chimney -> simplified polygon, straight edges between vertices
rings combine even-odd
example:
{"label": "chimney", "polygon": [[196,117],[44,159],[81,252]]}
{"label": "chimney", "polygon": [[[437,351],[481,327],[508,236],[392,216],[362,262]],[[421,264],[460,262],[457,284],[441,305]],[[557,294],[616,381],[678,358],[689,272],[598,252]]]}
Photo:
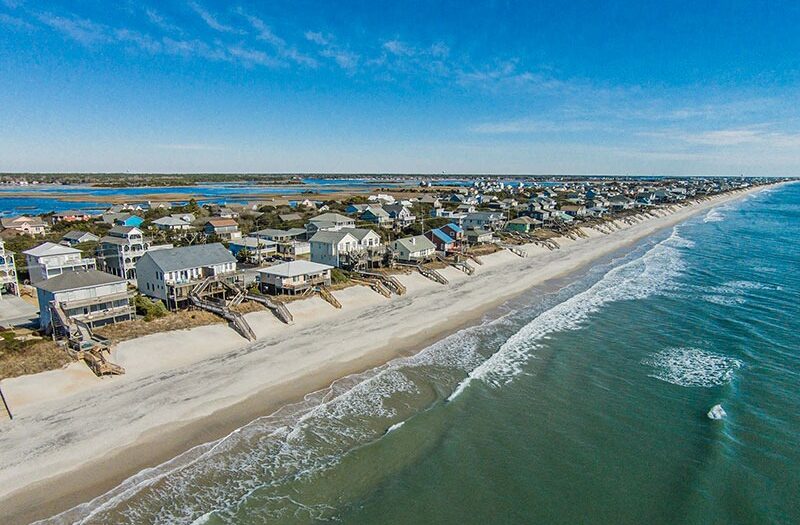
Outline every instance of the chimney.
{"label": "chimney", "polygon": [[414,245],[416,240],[416,238],[415,237],[411,237],[411,244]]}

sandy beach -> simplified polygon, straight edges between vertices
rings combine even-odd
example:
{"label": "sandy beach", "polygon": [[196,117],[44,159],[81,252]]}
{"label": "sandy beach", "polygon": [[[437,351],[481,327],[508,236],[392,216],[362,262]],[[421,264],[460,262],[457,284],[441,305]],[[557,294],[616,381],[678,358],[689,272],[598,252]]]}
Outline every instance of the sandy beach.
{"label": "sandy beach", "polygon": [[383,364],[396,356],[410,354],[449,333],[475,322],[487,311],[530,288],[571,273],[703,211],[761,189],[757,189],[727,194],[630,225],[619,223],[620,229],[607,235],[587,228],[588,239],[558,239],[561,249],[552,251],[533,244],[522,248],[529,254],[525,259],[504,250],[483,258],[484,263],[471,277],[451,267],[441,271],[450,282],[443,286],[414,273],[399,276],[409,293],[388,299],[363,286],[355,286],[335,293],[344,308],[337,310],[317,297],[289,304],[296,323],[286,326],[265,311],[247,315],[259,340],[250,344],[224,324],[148,336],[117,345],[111,360],[127,368],[126,375],[99,380],[80,362],[61,370],[4,380],[1,385],[16,419],[0,422],[0,521],[4,523],[24,523],[49,516],[99,495],[140,470],[161,463],[198,444],[217,439],[248,422],[327,385],[338,378]]}

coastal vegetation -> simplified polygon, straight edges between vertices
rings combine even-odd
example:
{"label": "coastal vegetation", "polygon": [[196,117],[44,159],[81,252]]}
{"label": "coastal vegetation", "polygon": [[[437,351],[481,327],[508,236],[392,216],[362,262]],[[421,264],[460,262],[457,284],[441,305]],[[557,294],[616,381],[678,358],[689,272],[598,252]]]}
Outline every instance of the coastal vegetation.
{"label": "coastal vegetation", "polygon": [[15,377],[28,374],[32,374],[60,368],[72,361],[68,354],[61,349],[53,341],[36,336],[23,330],[0,329],[0,379]]}

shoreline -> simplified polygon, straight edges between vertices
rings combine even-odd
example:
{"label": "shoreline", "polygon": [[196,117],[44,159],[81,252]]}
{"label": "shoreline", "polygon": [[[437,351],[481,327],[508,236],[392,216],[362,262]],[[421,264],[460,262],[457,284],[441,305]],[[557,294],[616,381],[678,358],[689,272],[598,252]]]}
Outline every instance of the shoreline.
{"label": "shoreline", "polygon": [[[142,469],[162,463],[196,445],[224,437],[233,430],[348,375],[375,368],[399,356],[412,354],[449,334],[475,323],[481,316],[514,297],[542,283],[569,276],[608,255],[627,248],[652,235],[707,210],[763,189],[759,187],[678,208],[674,213],[645,220],[606,235],[588,229],[589,238],[562,242],[562,249],[551,252],[527,244],[528,258],[523,259],[504,251],[485,258],[486,264],[470,278],[453,269],[451,283],[443,287],[416,275],[400,276],[409,287],[409,297],[382,298],[370,290],[337,291],[346,307],[340,313],[311,300],[295,306],[296,326],[284,327],[264,314],[255,314],[262,326],[254,326],[261,337],[250,346],[223,325],[152,336],[120,344],[115,353],[132,372],[124,381],[86,381],[86,388],[58,393],[52,400],[23,402],[17,427],[5,434],[0,426],[0,443],[6,445],[0,453],[2,505],[6,523],[23,523],[52,515],[96,497]],[[96,429],[101,436],[91,436],[95,444],[106,443],[108,452],[80,461],[82,417],[87,410],[123,408],[125,402],[143,404],[136,394],[147,388],[164,395],[178,381],[175,388],[184,387],[196,396],[154,407],[144,424],[125,429],[125,413],[117,416],[123,428],[114,428],[113,420]],[[226,379],[216,366],[221,364],[244,370],[250,365],[273,376],[271,382],[247,369],[248,376],[257,375],[255,383],[248,378],[233,382],[234,369]],[[383,323],[412,322],[422,326],[409,335],[395,326],[380,327],[372,339],[352,330]],[[176,345],[193,346],[202,343],[215,347],[163,360],[163,353]],[[41,438],[36,432],[52,430],[57,415],[60,432],[76,434],[62,449],[57,436]],[[185,382],[202,383],[206,375],[214,380],[207,386],[226,386],[229,390],[211,393],[189,389]],[[462,303],[463,308],[447,312],[440,305],[449,298]],[[18,444],[14,439],[27,434],[33,443]],[[48,454],[40,451],[58,442],[59,450]],[[11,481],[25,480],[23,486],[9,491]],[[327,351],[305,348],[303,343],[327,347]],[[32,389],[42,388],[29,378],[18,383],[30,382]],[[116,402],[105,402],[99,394],[105,393]],[[95,406],[74,406],[89,399]],[[151,349],[143,351],[132,347],[149,344]],[[152,366],[155,358],[162,359],[161,366]],[[109,392],[119,384],[121,394]],[[340,323],[337,327],[328,326],[331,319]]]}

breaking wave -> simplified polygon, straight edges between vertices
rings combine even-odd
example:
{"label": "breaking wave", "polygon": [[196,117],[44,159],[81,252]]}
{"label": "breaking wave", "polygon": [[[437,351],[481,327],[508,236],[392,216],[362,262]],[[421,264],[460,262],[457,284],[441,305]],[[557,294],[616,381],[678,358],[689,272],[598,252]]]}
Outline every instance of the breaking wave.
{"label": "breaking wave", "polygon": [[732,380],[736,371],[742,366],[742,362],[734,358],[694,348],[674,348],[654,354],[641,362],[654,370],[648,376],[676,385],[687,387],[703,387],[708,388],[728,383]]}
{"label": "breaking wave", "polygon": [[712,208],[706,215],[703,220],[704,223],[716,222],[720,222],[725,219],[725,215],[717,208]]}
{"label": "breaking wave", "polygon": [[670,293],[674,286],[674,280],[685,268],[680,250],[693,247],[693,242],[681,237],[675,227],[670,237],[655,245],[639,258],[612,269],[598,282],[585,291],[576,295],[541,314],[508,339],[495,354],[476,368],[459,385],[447,400],[453,401],[476,379],[494,386],[500,386],[507,383],[522,372],[524,364],[545,338],[555,332],[578,329],[593,314],[606,304],[619,301],[641,299],[658,294]]}
{"label": "breaking wave", "polygon": [[302,402],[289,405],[270,415],[255,420],[219,440],[198,446],[157,467],[141,471],[107,493],[39,523],[48,524],[79,523],[143,523],[183,524],[239,521],[234,515],[250,497],[258,497],[261,504],[256,521],[278,519],[290,512],[295,518],[320,519],[331,509],[297,501],[288,485],[306,482],[338,464],[348,452],[398,430],[418,410],[411,402],[412,396],[420,396],[419,385],[436,385],[449,391],[457,385],[457,381],[486,358],[478,349],[495,348],[502,342],[501,328],[510,322],[506,316],[457,332],[413,356],[397,359],[373,370],[340,379],[327,388],[306,396]]}

